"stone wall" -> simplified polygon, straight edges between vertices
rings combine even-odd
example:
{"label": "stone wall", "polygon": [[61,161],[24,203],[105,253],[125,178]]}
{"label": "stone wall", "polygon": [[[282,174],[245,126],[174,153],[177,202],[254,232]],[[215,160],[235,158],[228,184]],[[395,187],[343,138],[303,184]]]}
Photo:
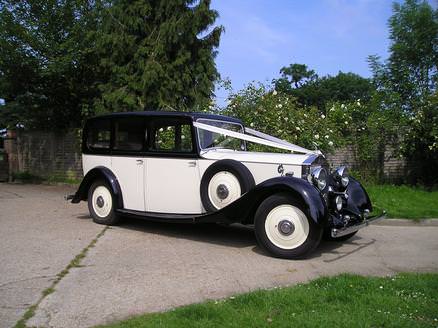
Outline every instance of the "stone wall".
{"label": "stone wall", "polygon": [[12,133],[5,142],[5,149],[8,154],[10,175],[17,173],[27,172],[34,176],[56,180],[79,179],[82,177],[82,166],[81,159],[80,142],[75,132],[71,131],[62,134],[51,132],[28,131],[24,132]]}
{"label": "stone wall", "polygon": [[[368,167],[368,170],[375,172],[381,171],[381,177],[385,182],[398,184],[406,181],[406,176],[409,166],[404,158],[397,157],[396,155],[393,155],[394,151],[391,147],[387,147],[384,152],[383,164],[379,167]],[[325,155],[331,166],[336,167],[342,165],[346,165],[350,168],[356,171],[365,171],[357,157],[353,146],[347,146],[347,147],[335,150],[333,153]]]}

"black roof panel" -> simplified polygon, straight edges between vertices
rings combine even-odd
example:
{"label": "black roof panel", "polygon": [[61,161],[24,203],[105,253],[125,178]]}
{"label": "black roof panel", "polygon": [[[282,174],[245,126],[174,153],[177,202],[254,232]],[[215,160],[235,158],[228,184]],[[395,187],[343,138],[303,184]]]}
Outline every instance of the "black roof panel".
{"label": "black roof panel", "polygon": [[138,111],[136,112],[121,112],[106,114],[98,116],[91,118],[91,120],[96,119],[102,118],[125,117],[133,116],[148,117],[188,117],[194,120],[201,119],[199,118],[205,119],[209,119],[225,121],[242,124],[243,125],[242,121],[238,119],[226,116],[206,113],[194,112],[188,112],[166,111]]}

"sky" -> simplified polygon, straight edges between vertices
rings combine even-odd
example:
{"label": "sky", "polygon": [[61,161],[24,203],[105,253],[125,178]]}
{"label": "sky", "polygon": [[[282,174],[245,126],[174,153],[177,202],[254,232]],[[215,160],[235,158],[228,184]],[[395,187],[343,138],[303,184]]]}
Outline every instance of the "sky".
{"label": "sky", "polygon": [[[225,32],[222,36],[216,60],[217,67],[222,78],[230,78],[235,91],[239,90],[252,81],[267,82],[278,76],[281,67],[294,63],[306,64],[310,69],[314,69],[319,75],[336,75],[339,71],[353,72],[365,77],[371,76],[366,59],[369,55],[376,54],[385,59],[388,55],[387,51],[389,46],[387,22],[392,13],[392,0],[243,0],[212,0],[211,7],[219,12],[218,24],[224,26]],[[223,90],[217,90],[218,103],[223,103],[227,93]],[[434,6],[438,0],[429,0]]]}

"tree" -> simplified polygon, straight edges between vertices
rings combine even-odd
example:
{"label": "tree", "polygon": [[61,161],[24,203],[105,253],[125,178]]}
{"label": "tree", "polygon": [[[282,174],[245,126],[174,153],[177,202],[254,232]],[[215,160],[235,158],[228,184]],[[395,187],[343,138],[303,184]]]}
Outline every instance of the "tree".
{"label": "tree", "polygon": [[382,64],[377,56],[369,56],[370,65],[373,72],[373,79],[378,91],[377,96],[381,99],[380,104],[382,110],[394,110],[400,108],[409,124],[405,125],[399,125],[399,132],[404,141],[402,147],[405,155],[413,167],[410,173],[411,182],[432,185],[438,183],[438,173],[436,169],[438,165],[438,109],[437,96],[438,74],[438,10],[434,10],[426,1],[412,0],[406,0],[404,4],[394,3],[393,8],[393,14],[389,21],[391,46],[390,44],[390,57]]}
{"label": "tree", "polygon": [[297,98],[298,102],[304,106],[317,106],[323,113],[328,103],[337,102],[351,102],[359,99],[365,102],[370,99],[374,88],[370,80],[353,73],[346,73],[340,72],[335,76],[326,75],[328,76],[319,77],[313,70],[309,70],[306,65],[298,64],[293,64],[287,67],[283,67],[280,71],[282,75],[280,78],[273,81],[276,91],[284,92]]}
{"label": "tree", "polygon": [[0,5],[0,98],[5,99],[5,105],[0,107],[0,127],[13,126],[20,122],[27,128],[58,129],[80,125],[82,115],[88,111],[98,90],[95,85],[96,75],[96,58],[91,52],[92,41],[88,37],[89,30],[96,28],[98,22],[94,12],[98,4],[94,1],[68,1],[46,0],[8,1],[1,0]]}
{"label": "tree", "polygon": [[212,27],[219,13],[210,9],[210,0],[201,0],[196,5],[194,0],[169,1],[165,0],[135,1],[119,0],[103,9],[103,29],[97,33],[97,54],[101,59],[100,64],[104,72],[103,78],[104,82],[100,87],[102,95],[96,102],[97,108],[102,111],[116,111],[170,109],[180,110],[195,109],[209,100],[213,93],[214,82],[219,76],[214,61],[221,33],[222,27]]}

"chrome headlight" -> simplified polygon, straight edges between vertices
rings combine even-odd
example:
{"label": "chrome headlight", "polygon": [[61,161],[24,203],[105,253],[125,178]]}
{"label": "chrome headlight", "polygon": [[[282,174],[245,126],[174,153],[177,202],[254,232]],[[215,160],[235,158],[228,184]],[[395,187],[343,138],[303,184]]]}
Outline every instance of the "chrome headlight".
{"label": "chrome headlight", "polygon": [[314,168],[309,176],[309,181],[315,185],[319,190],[323,190],[326,187],[327,183],[327,173],[325,169],[321,167],[318,167]]}
{"label": "chrome headlight", "polygon": [[349,182],[348,170],[346,166],[340,166],[335,170],[334,175],[335,178],[344,188],[348,186]]}

